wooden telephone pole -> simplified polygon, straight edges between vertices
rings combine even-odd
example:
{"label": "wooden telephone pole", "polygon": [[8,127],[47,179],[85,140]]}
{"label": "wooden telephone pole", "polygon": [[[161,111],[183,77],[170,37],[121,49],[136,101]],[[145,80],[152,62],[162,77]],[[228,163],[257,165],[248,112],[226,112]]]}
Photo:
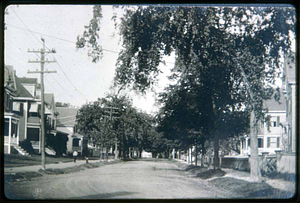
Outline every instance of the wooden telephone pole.
{"label": "wooden telephone pole", "polygon": [[41,69],[39,72],[38,70],[34,71],[28,71],[28,73],[40,73],[41,93],[41,130],[42,134],[41,139],[41,155],[42,169],[45,170],[45,146],[45,131],[44,108],[45,110],[44,103],[44,73],[56,73],[56,71],[47,71],[49,70],[44,71],[44,64],[46,63],[57,62],[55,61],[51,61],[45,60],[45,54],[50,53],[56,53],[56,51],[54,49],[50,50],[45,50],[45,41],[42,37],[41,39],[43,43],[43,48],[40,50],[28,50],[29,53],[40,53],[41,55],[40,61],[36,60],[37,61],[27,61],[30,63],[40,63],[41,65]]}
{"label": "wooden telephone pole", "polygon": [[[103,107],[106,108],[110,109],[110,111],[106,111],[104,112],[109,113],[110,117],[109,115],[109,118],[111,122],[113,118],[120,118],[112,115],[114,114],[116,114],[119,112],[114,112],[111,110],[115,109],[113,110],[118,110],[118,108],[114,107]],[[118,148],[117,150],[118,146],[118,142],[117,137],[116,135],[115,142],[115,153],[114,151],[115,155],[115,159],[118,159]]]}

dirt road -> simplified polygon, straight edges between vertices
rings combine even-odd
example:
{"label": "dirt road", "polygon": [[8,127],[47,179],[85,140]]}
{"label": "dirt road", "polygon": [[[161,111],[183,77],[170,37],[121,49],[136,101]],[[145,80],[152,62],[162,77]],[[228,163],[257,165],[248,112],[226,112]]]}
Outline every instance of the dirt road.
{"label": "dirt road", "polygon": [[226,192],[209,185],[204,180],[193,178],[186,172],[180,170],[176,164],[168,161],[160,160],[156,161],[152,160],[136,161],[124,162],[108,165],[101,167],[68,174],[56,175],[46,175],[36,180],[20,182],[5,183],[5,193],[8,198],[15,199],[113,199],[117,198],[126,199],[141,199],[145,198],[162,199],[169,198],[173,199],[178,198],[198,198],[202,199],[219,198],[228,198]]}

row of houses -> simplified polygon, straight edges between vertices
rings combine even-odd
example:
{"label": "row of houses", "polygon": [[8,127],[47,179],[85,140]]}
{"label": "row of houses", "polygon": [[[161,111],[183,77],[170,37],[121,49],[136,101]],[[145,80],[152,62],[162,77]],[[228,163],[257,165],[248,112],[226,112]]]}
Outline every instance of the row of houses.
{"label": "row of houses", "polygon": [[[28,154],[25,149],[22,149],[22,142],[26,141],[31,143],[34,151],[37,153],[41,153],[41,118],[40,114],[41,106],[41,87],[36,78],[17,77],[16,73],[12,66],[5,66],[4,77],[4,152],[8,154],[18,153],[24,155]],[[76,149],[80,154],[86,149],[87,143],[82,135],[76,133],[75,129],[76,121],[75,123],[78,108],[64,107],[56,107],[55,102],[54,94],[49,93],[45,93],[44,96],[45,109],[46,153],[52,155],[59,153],[62,154],[70,154]]]}

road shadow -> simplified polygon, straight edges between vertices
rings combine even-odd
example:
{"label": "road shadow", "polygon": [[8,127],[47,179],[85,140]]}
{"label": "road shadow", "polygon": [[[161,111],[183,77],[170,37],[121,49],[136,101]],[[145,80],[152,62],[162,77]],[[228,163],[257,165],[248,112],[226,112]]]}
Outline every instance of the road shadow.
{"label": "road shadow", "polygon": [[130,192],[124,191],[120,191],[118,192],[104,193],[92,195],[83,196],[79,197],[75,197],[74,199],[105,199],[116,198],[121,196],[125,196],[129,195],[138,194],[137,192]]}

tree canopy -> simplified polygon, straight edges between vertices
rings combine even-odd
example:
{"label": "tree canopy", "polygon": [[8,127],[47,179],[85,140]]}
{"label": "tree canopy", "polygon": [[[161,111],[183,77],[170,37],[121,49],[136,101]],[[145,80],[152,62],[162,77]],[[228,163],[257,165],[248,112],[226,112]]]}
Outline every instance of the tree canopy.
{"label": "tree canopy", "polygon": [[[173,74],[171,78],[178,83],[174,86],[169,86],[166,92],[162,94],[161,100],[164,104],[160,116],[161,126],[165,131],[169,131],[173,140],[188,138],[188,134],[182,137],[182,133],[186,133],[190,130],[201,130],[206,133],[210,133],[218,138],[225,127],[231,122],[237,129],[240,125],[238,118],[242,116],[245,122],[248,122],[249,114],[240,112],[254,112],[254,123],[264,119],[263,99],[269,99],[273,93],[273,85],[280,70],[280,62],[282,54],[290,52],[291,42],[291,33],[295,33],[295,11],[294,7],[282,6],[267,7],[261,6],[236,7],[222,6],[138,6],[136,7],[124,7],[124,15],[120,18],[119,31],[122,41],[123,48],[119,54],[117,62],[114,83],[121,88],[125,87],[138,90],[142,93],[153,86],[160,71],[159,66],[163,61],[164,56],[175,53],[176,62],[172,70]],[[86,36],[93,37],[95,33],[91,32]],[[217,138],[214,143],[219,143]]]}

